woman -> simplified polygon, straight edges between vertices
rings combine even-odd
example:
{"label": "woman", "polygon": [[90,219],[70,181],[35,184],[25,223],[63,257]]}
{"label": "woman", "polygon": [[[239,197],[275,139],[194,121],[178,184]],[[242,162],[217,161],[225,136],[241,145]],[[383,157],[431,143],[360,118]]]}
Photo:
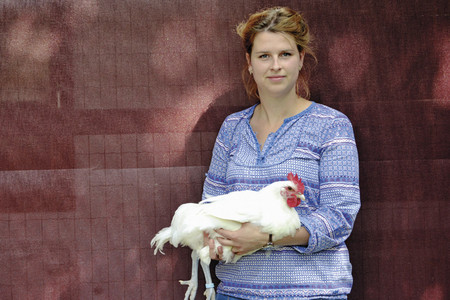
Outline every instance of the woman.
{"label": "woman", "polygon": [[[204,186],[204,198],[240,190],[258,190],[275,181],[286,180],[287,173],[299,174],[306,187],[305,193],[306,199],[297,209],[302,225],[295,235],[273,241],[274,247],[270,247],[269,235],[253,224],[245,223],[238,231],[217,230],[224,238],[219,240],[222,245],[232,246],[235,253],[242,254],[257,249],[261,250],[242,258],[235,264],[218,263],[215,273],[221,282],[217,290],[219,299],[345,299],[352,288],[351,266],[348,251],[344,242],[350,234],[360,206],[357,151],[351,124],[347,117],[334,109],[307,100],[309,93],[304,66],[305,56],[315,57],[310,47],[309,29],[301,15],[291,9],[277,7],[253,14],[248,21],[237,26],[237,32],[241,36],[246,53],[247,65],[243,75],[248,95],[259,100],[257,104],[243,111],[228,116],[220,129],[213,152],[213,156]],[[221,259],[221,249],[215,254],[212,240],[209,240],[211,259]]]}

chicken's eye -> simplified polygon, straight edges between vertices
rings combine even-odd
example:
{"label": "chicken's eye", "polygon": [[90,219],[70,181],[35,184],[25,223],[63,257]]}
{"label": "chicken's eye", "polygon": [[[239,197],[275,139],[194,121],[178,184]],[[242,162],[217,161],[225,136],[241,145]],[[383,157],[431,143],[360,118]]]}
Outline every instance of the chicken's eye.
{"label": "chicken's eye", "polygon": [[291,190],[292,192],[293,188],[289,186],[287,188],[290,192]]}

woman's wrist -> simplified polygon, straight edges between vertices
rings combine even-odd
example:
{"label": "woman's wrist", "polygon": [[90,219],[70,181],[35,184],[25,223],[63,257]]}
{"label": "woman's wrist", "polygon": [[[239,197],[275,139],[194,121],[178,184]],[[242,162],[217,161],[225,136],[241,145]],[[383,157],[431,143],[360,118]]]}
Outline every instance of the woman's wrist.
{"label": "woman's wrist", "polygon": [[297,230],[294,236],[287,236],[282,238],[275,241],[273,241],[273,245],[280,246],[286,246],[288,245],[293,246],[291,245],[307,246],[309,241],[309,232],[303,227],[302,227],[298,229]]}
{"label": "woman's wrist", "polygon": [[272,246],[274,245],[273,240],[273,235],[271,234],[269,234],[268,240],[266,244],[266,246]]}
{"label": "woman's wrist", "polygon": [[273,240],[273,236],[272,234],[268,234],[268,237],[266,239],[266,244],[262,247],[264,248],[269,247],[273,247],[274,245]]}

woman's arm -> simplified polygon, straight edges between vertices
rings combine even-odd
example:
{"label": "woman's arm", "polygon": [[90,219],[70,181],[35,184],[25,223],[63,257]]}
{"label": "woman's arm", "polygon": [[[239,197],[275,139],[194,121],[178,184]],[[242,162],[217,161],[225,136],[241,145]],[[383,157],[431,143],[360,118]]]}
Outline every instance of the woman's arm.
{"label": "woman's arm", "polygon": [[227,117],[223,123],[217,136],[212,154],[211,162],[207,173],[203,188],[202,199],[203,200],[210,197],[225,194],[227,185],[226,178],[226,172],[228,167],[230,144],[230,140],[234,131],[235,124]]}
{"label": "woman's arm", "polygon": [[358,155],[352,127],[350,121],[344,116],[337,118],[325,128],[322,131],[319,172],[319,198],[318,205],[313,207],[299,208],[304,210],[300,217],[303,226],[308,230],[310,237],[307,247],[301,246],[294,246],[295,249],[302,253],[311,253],[320,251],[334,247],[343,243],[348,237],[352,231],[356,216],[360,207],[359,172],[358,159]]}
{"label": "woman's arm", "polygon": [[[269,242],[269,233],[263,232],[259,226],[249,223],[243,223],[241,228],[235,231],[232,231],[221,229],[215,231],[224,237],[222,238],[218,238],[219,243],[224,246],[231,246],[234,253],[238,255],[242,255],[262,248]],[[274,246],[296,245],[307,246],[309,238],[309,233],[303,226],[296,231],[295,236],[288,236],[273,242]],[[213,259],[220,259],[221,253],[221,249],[219,249],[219,255],[216,254],[214,248],[214,243],[210,240],[207,239],[204,243],[209,245],[210,249],[210,257]]]}

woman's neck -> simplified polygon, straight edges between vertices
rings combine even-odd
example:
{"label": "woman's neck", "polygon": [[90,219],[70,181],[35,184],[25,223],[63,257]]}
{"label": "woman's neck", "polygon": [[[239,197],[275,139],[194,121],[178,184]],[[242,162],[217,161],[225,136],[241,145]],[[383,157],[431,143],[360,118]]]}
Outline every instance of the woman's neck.
{"label": "woman's neck", "polygon": [[285,119],[296,115],[307,108],[310,104],[310,101],[295,95],[295,97],[288,97],[284,99],[279,99],[261,98],[261,102],[258,106],[255,112],[259,120],[265,122],[270,126],[272,125],[281,124]]}
{"label": "woman's neck", "polygon": [[312,102],[297,96],[296,99],[281,101],[278,99],[275,101],[267,101],[267,99],[261,99],[261,103],[257,105],[250,121],[250,124],[262,149],[269,134],[278,130],[283,124],[285,119],[294,116],[307,108]]}

